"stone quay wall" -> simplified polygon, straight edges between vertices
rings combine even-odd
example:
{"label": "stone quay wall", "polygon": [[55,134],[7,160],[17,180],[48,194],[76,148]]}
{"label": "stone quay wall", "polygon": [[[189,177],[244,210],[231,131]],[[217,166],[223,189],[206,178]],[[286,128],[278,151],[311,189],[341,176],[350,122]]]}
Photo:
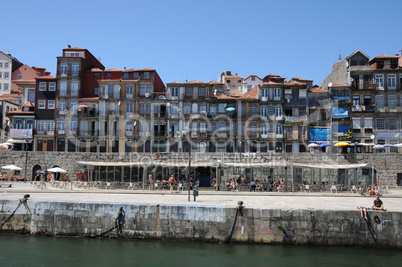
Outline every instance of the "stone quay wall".
{"label": "stone quay wall", "polygon": [[[360,217],[360,213],[356,211],[299,210],[273,209],[249,209],[243,206],[242,213],[237,213],[238,207],[230,208],[218,206],[172,205],[84,202],[50,201],[41,201],[27,200],[27,206],[22,205],[16,210],[19,200],[0,200],[0,223],[5,222],[15,210],[15,213],[0,229],[0,233],[19,233],[35,235],[93,237],[100,237],[134,239],[187,240],[215,242],[226,242],[230,236],[232,242],[308,245],[351,246],[393,248],[402,249],[402,236],[400,232],[402,228],[402,213],[394,212],[370,211],[369,216],[370,224]],[[125,210],[125,218],[121,233],[113,229],[118,212],[121,207]],[[231,236],[232,227],[235,225]]]}

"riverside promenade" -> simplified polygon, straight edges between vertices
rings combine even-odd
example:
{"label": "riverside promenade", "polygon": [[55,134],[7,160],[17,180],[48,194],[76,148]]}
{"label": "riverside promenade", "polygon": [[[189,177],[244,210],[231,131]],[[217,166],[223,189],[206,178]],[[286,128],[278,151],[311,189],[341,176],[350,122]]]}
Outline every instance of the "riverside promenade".
{"label": "riverside promenade", "polygon": [[[346,191],[337,193],[323,192],[254,192],[242,191],[238,192],[230,191],[215,191],[208,188],[199,188],[199,195],[194,203],[194,198],[191,190],[190,201],[188,201],[188,191],[174,191],[171,193],[167,190],[146,190],[139,189],[133,190],[115,189],[111,190],[105,189],[82,189],[78,188],[70,189],[62,189],[52,188],[38,189],[33,187],[30,182],[13,182],[11,188],[2,186],[0,189],[0,199],[9,199],[7,200],[20,199],[25,194],[30,194],[30,200],[63,201],[73,202],[130,203],[143,204],[209,206],[217,206],[231,208],[237,207],[237,201],[243,201],[245,209],[271,209],[294,210],[316,210],[339,211],[354,211],[359,212],[356,207],[362,205],[368,207],[372,207],[375,196],[360,196],[359,194]],[[402,212],[402,190],[398,188],[392,188],[389,193],[379,194],[382,200],[386,209],[391,212]]]}

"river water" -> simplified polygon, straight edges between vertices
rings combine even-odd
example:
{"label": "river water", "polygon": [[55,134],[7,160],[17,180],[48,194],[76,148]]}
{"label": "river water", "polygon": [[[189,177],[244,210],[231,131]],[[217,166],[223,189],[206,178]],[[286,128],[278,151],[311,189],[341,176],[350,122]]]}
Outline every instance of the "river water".
{"label": "river water", "polygon": [[15,235],[0,235],[0,266],[72,266],[76,267],[83,266],[94,266],[98,267],[109,266],[117,267],[126,266],[201,266],[205,267],[220,266],[348,266],[382,266],[386,264],[390,266],[400,266],[402,259],[402,252],[395,250],[386,250],[339,247],[314,247],[298,246],[239,244],[232,243],[228,244],[192,242],[163,241],[102,239],[68,238],[38,237]]}

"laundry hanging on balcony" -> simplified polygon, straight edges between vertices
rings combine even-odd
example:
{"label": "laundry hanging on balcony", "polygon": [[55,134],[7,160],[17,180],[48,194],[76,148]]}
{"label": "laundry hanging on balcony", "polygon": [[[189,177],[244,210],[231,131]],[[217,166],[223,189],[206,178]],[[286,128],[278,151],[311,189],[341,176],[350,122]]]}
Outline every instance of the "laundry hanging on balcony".
{"label": "laundry hanging on balcony", "polygon": [[330,129],[328,128],[310,128],[309,131],[309,140],[310,142],[321,141],[329,141],[330,139]]}
{"label": "laundry hanging on balcony", "polygon": [[331,117],[335,119],[346,118],[349,116],[348,113],[348,107],[332,107],[331,113]]}

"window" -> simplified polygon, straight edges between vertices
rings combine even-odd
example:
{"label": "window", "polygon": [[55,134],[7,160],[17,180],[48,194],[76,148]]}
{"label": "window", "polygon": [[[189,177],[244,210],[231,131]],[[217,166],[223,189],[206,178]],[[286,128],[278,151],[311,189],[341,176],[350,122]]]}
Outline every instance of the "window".
{"label": "window", "polygon": [[292,100],[293,96],[292,93],[292,89],[285,89],[285,99],[290,100],[288,101]]}
{"label": "window", "polygon": [[226,104],[220,103],[222,104],[218,104],[218,112],[221,113],[225,113],[225,108]]}
{"label": "window", "polygon": [[206,103],[203,103],[199,104],[199,110],[200,114],[206,114],[207,112],[207,110]]}
{"label": "window", "polygon": [[2,72],[0,72],[0,79],[2,79]]}
{"label": "window", "polygon": [[344,97],[348,97],[349,95],[349,94],[348,90],[342,90],[341,92],[341,96]]}
{"label": "window", "polygon": [[187,87],[186,90],[186,96],[192,96],[192,88],[191,87]]}
{"label": "window", "polygon": [[396,108],[397,104],[397,96],[395,95],[388,95],[388,104],[389,108]]}
{"label": "window", "polygon": [[385,104],[384,101],[384,95],[377,95],[376,98],[376,106],[379,108],[383,108]]}
{"label": "window", "polygon": [[133,85],[127,85],[126,88],[126,98],[132,98],[133,96]]}
{"label": "window", "polygon": [[153,91],[153,86],[149,84],[147,85],[146,86],[146,93],[149,93],[147,94],[152,95]]}
{"label": "window", "polygon": [[359,106],[360,104],[360,96],[358,95],[354,95],[353,94],[352,99],[353,106]]}
{"label": "window", "polygon": [[298,108],[299,116],[306,116],[307,115],[306,111],[306,107],[300,107]]}
{"label": "window", "polygon": [[39,91],[46,91],[46,82],[40,82],[39,85]]}
{"label": "window", "polygon": [[0,91],[2,88],[2,84],[0,82]]}
{"label": "window", "polygon": [[151,114],[151,103],[147,103],[145,107],[146,107],[146,114]]}
{"label": "window", "polygon": [[134,110],[133,105],[133,103],[127,103],[126,106],[126,116],[134,115],[133,114]]}
{"label": "window", "polygon": [[5,62],[5,69],[8,69],[9,67],[9,63],[7,62]]}
{"label": "window", "polygon": [[385,130],[385,120],[383,119],[377,119],[377,130]]}
{"label": "window", "polygon": [[383,90],[384,88],[384,75],[382,74],[375,74],[376,90]]}
{"label": "window", "polygon": [[249,108],[249,116],[253,116],[258,114],[257,105],[257,103],[250,103]]}
{"label": "window", "polygon": [[337,97],[339,96],[339,91],[337,90],[333,90],[332,92],[331,90],[332,96]]}
{"label": "window", "polygon": [[54,82],[50,82],[49,85],[49,91],[55,91],[56,83]]}
{"label": "window", "polygon": [[72,113],[76,114],[78,106],[78,101],[76,100],[71,100],[70,103],[70,110]]}
{"label": "window", "polygon": [[255,76],[252,76],[251,79],[251,81],[255,81]]}
{"label": "window", "polygon": [[3,64],[4,63],[0,62],[0,68],[3,68]]}
{"label": "window", "polygon": [[206,133],[206,122],[200,122],[200,132],[202,133]]}
{"label": "window", "polygon": [[71,96],[78,96],[78,82],[74,81],[75,82],[71,82]]}
{"label": "window", "polygon": [[261,106],[260,109],[260,114],[261,116],[266,118],[267,116],[267,106]]}
{"label": "window", "polygon": [[275,106],[271,105],[269,107],[269,115],[274,115],[274,107]]}
{"label": "window", "polygon": [[78,76],[79,72],[79,64],[77,63],[73,63],[72,66],[71,75],[74,76]]}
{"label": "window", "polygon": [[47,130],[51,132],[55,131],[54,130],[54,121],[48,121],[47,126]]}
{"label": "window", "polygon": [[9,87],[9,84],[4,84],[4,91],[8,91]]}
{"label": "window", "polygon": [[67,81],[60,81],[59,86],[60,84],[60,96],[66,96],[67,94]]}
{"label": "window", "polygon": [[299,99],[306,99],[307,93],[307,89],[299,89]]}
{"label": "window", "polygon": [[60,66],[60,75],[62,76],[66,76],[68,72],[68,64],[66,63],[61,63]]}
{"label": "window", "polygon": [[389,119],[389,130],[398,130],[397,121],[397,119]]}
{"label": "window", "polygon": [[212,115],[216,115],[216,104],[210,104],[210,114]]}
{"label": "window", "polygon": [[40,132],[44,132],[45,128],[44,130],[45,126],[44,128],[45,125],[45,122],[43,121],[38,121],[37,124],[37,131]]}
{"label": "window", "polygon": [[183,109],[183,113],[186,114],[190,114],[190,104],[189,103],[185,103]]}
{"label": "window", "polygon": [[138,72],[134,72],[133,75],[133,79],[139,79],[139,73]]}
{"label": "window", "polygon": [[123,76],[124,81],[125,80],[129,79],[129,73],[124,73]]}
{"label": "window", "polygon": [[356,129],[360,130],[361,128],[361,118],[359,117],[353,117],[353,127],[354,131]]}
{"label": "window", "polygon": [[145,104],[144,103],[140,103],[139,106],[139,111],[138,111],[140,115],[144,115],[145,113]]}
{"label": "window", "polygon": [[66,101],[64,100],[59,100],[58,105],[58,109],[59,111],[63,111],[66,110]]}
{"label": "window", "polygon": [[4,79],[9,79],[9,73],[8,72],[4,72]]}
{"label": "window", "polygon": [[368,131],[366,130],[371,131],[373,127],[373,118],[371,117],[367,117],[365,118],[364,119],[364,127],[366,132]]}
{"label": "window", "polygon": [[267,125],[265,124],[261,124],[260,127],[260,134],[263,135],[267,135],[268,131]]}
{"label": "window", "polygon": [[48,100],[48,109],[55,109],[55,100]]}
{"label": "window", "polygon": [[389,90],[395,90],[396,88],[396,74],[388,74],[387,77],[387,85]]}
{"label": "window", "polygon": [[222,133],[226,132],[226,129],[225,122],[219,122],[218,125],[218,132]]}
{"label": "window", "polygon": [[192,112],[193,114],[197,114],[198,112],[198,104],[197,103],[193,103],[192,106]]}
{"label": "window", "polygon": [[199,87],[199,96],[201,97],[205,97],[206,96],[206,92],[205,88],[201,87],[200,89]]}
{"label": "window", "polygon": [[94,90],[94,94],[95,96],[99,96],[99,87],[95,87]]}
{"label": "window", "polygon": [[111,78],[112,77],[112,73],[108,72],[107,74],[106,72],[106,78]]}
{"label": "window", "polygon": [[120,85],[114,85],[113,88],[113,98],[115,99],[119,99],[120,97]]}
{"label": "window", "polygon": [[46,100],[38,100],[38,109],[45,109],[46,105]]}
{"label": "window", "polygon": [[279,88],[275,88],[274,91],[274,100],[276,101],[281,100],[281,89]]}
{"label": "window", "polygon": [[64,118],[60,118],[59,120],[58,118],[58,129],[59,133],[61,131],[65,131],[65,120]]}
{"label": "window", "polygon": [[22,78],[22,74],[18,74],[18,80],[21,80]]}
{"label": "window", "polygon": [[174,97],[178,97],[178,88],[177,87],[173,87],[172,89],[171,87],[171,96]]}
{"label": "window", "polygon": [[263,88],[261,92],[262,99],[263,98],[268,98],[268,89],[267,88]]}
{"label": "window", "polygon": [[277,124],[275,128],[276,129],[275,132],[277,135],[282,135],[283,131],[283,126],[281,124]]}
{"label": "window", "polygon": [[[77,130],[77,119],[71,119],[70,122],[70,133],[75,133]],[[85,135],[85,131],[84,133],[82,132],[86,130],[82,129],[81,129],[81,135]]]}
{"label": "window", "polygon": [[276,106],[275,109],[275,116],[280,117],[278,116],[282,116],[282,106]]}
{"label": "window", "polygon": [[244,117],[246,116],[246,105],[247,104],[243,103],[241,105],[241,116]]}
{"label": "window", "polygon": [[150,73],[148,72],[144,72],[144,79],[149,79],[150,77]]}

